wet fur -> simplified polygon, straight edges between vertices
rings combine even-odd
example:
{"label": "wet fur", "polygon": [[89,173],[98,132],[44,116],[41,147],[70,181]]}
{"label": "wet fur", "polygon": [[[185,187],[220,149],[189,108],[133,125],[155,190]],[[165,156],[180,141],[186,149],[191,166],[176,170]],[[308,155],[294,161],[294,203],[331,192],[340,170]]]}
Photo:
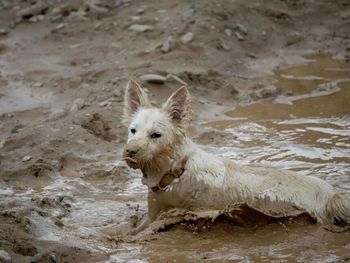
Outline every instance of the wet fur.
{"label": "wet fur", "polygon": [[[306,213],[320,223],[330,224],[339,223],[345,225],[350,225],[350,192],[336,193],[332,186],[320,179],[310,176],[301,176],[294,172],[263,168],[255,168],[247,166],[240,166],[230,160],[217,157],[203,150],[186,136],[186,129],[190,123],[191,105],[188,91],[186,87],[182,87],[173,93],[164,105],[159,108],[153,107],[149,101],[147,95],[136,82],[130,81],[126,89],[125,95],[124,122],[129,128],[128,142],[125,149],[136,149],[138,153],[131,157],[138,161],[136,165],[130,167],[142,170],[143,176],[143,183],[149,187],[148,203],[149,207],[148,219],[141,224],[140,229],[145,227],[151,222],[156,219],[160,212],[175,208],[193,212],[214,211],[218,214],[243,206],[247,206],[268,216],[278,218],[301,215]],[[164,174],[172,170],[174,166],[180,165],[182,159],[188,157],[184,174],[164,191],[153,192],[151,188],[157,185]],[[161,138],[151,139],[149,135],[156,131],[161,133]],[[137,129],[135,135],[130,132],[131,128]]]}

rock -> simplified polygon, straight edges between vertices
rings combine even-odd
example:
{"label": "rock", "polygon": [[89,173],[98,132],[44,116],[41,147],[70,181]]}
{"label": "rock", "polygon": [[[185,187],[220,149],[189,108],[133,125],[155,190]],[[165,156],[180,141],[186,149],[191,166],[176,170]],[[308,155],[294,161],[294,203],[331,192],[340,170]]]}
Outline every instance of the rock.
{"label": "rock", "polygon": [[266,98],[273,97],[277,95],[279,91],[277,87],[273,85],[269,85],[265,87],[260,91],[260,97],[265,99]]}
{"label": "rock", "polygon": [[43,87],[44,84],[41,82],[37,82],[33,84],[33,87],[40,88],[38,87]]}
{"label": "rock", "polygon": [[12,263],[12,259],[9,253],[4,250],[0,250],[0,262],[3,263]]}
{"label": "rock", "polygon": [[5,27],[1,27],[0,30],[0,36],[4,36],[8,35],[10,31],[9,30],[9,29]]}
{"label": "rock", "polygon": [[71,112],[80,110],[81,109],[85,106],[86,106],[85,102],[82,98],[78,98],[74,100],[73,103],[72,107],[71,108]]}
{"label": "rock", "polygon": [[171,51],[174,45],[174,38],[171,36],[169,36],[163,44],[160,49],[162,53],[167,53]]}
{"label": "rock", "polygon": [[108,107],[112,106],[112,101],[108,100],[104,101],[103,101],[99,103],[99,106],[102,107]]}
{"label": "rock", "polygon": [[195,35],[191,32],[188,32],[182,36],[181,37],[180,39],[183,44],[187,44],[193,40],[194,36]]}
{"label": "rock", "polygon": [[58,24],[55,28],[57,30],[59,30],[65,27],[65,24],[63,23]]}
{"label": "rock", "polygon": [[239,32],[235,32],[235,35],[239,41],[244,41],[244,39],[243,34],[242,36]]}
{"label": "rock", "polygon": [[152,31],[154,27],[149,25],[134,24],[130,26],[128,30],[131,31],[140,33],[141,32]]}
{"label": "rock", "polygon": [[79,11],[70,12],[66,19],[67,22],[74,22],[81,21],[85,21],[87,20],[86,15],[87,13],[86,12],[82,10],[77,10]]}
{"label": "rock", "polygon": [[115,2],[115,6],[118,8],[124,5],[124,0],[116,0]]}
{"label": "rock", "polygon": [[108,12],[108,9],[104,6],[102,1],[98,0],[89,0],[87,3],[87,5],[91,11],[95,12],[96,13],[100,13],[102,14]]}
{"label": "rock", "polygon": [[236,28],[239,32],[245,34],[243,35],[247,35],[248,34],[248,30],[246,29],[247,28],[242,25],[242,24],[238,24],[237,23]]}
{"label": "rock", "polygon": [[226,35],[229,37],[233,36],[232,35],[232,30],[228,28],[227,28],[224,30]]}
{"label": "rock", "polygon": [[166,78],[160,75],[154,74],[145,74],[141,76],[140,75],[140,80],[143,82],[147,82],[157,84],[163,84],[166,80]]}
{"label": "rock", "polygon": [[220,46],[226,51],[230,51],[232,49],[231,45],[228,44],[224,39],[220,39]]}
{"label": "rock", "polygon": [[235,97],[239,95],[239,90],[238,90],[234,87],[233,87],[230,92],[230,94],[234,96]]}
{"label": "rock", "polygon": [[139,15],[144,13],[145,11],[145,9],[144,8],[141,8],[137,9],[136,13]]}
{"label": "rock", "polygon": [[190,8],[185,11],[184,10],[183,17],[185,19],[187,19],[193,16],[195,12],[195,9],[192,7]]}
{"label": "rock", "polygon": [[24,162],[30,161],[32,158],[32,156],[28,155],[27,155],[23,157],[22,160]]}
{"label": "rock", "polygon": [[43,14],[47,11],[48,7],[48,5],[42,1],[39,1],[35,3],[35,4],[23,9],[18,12],[17,13],[17,17],[21,19],[30,19],[31,17]]}
{"label": "rock", "polygon": [[122,95],[122,93],[120,89],[115,89],[113,92],[113,96],[118,98],[119,97],[123,96]]}

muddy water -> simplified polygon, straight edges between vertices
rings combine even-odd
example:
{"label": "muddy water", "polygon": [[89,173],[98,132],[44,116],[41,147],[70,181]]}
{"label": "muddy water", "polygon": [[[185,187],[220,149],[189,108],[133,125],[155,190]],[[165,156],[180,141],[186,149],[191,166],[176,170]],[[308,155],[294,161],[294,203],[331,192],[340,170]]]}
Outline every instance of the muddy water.
{"label": "muddy water", "polygon": [[[116,160],[116,152],[103,151],[103,146],[87,148],[86,138],[79,138],[83,152],[66,154],[61,161],[62,169],[58,171],[52,169],[46,164],[40,164],[7,177],[0,185],[1,224],[11,226],[18,222],[18,227],[7,236],[0,232],[2,240],[16,236],[18,242],[10,248],[27,256],[42,255],[53,253],[58,260],[72,262],[246,262],[335,262],[350,258],[350,232],[334,233],[327,231],[320,226],[305,221],[276,223],[267,225],[243,227],[222,221],[207,225],[199,230],[187,225],[177,225],[149,237],[147,241],[127,242],[123,232],[130,225],[133,217],[141,217],[147,210],[146,198],[147,190],[142,184],[138,173],[127,169],[124,163]],[[203,132],[196,140],[211,152],[228,157],[242,164],[251,164],[296,170],[307,176],[312,174],[326,180],[341,190],[350,190],[350,105],[350,65],[341,60],[336,60],[327,55],[306,57],[307,64],[275,73],[276,85],[286,91],[277,98],[249,105],[242,105],[227,113],[224,119],[202,123]],[[38,170],[39,177],[34,181],[29,175],[24,178],[34,168]],[[27,241],[32,239],[34,245],[42,248],[37,252]],[[14,262],[27,262],[21,257],[13,256]],[[14,110],[23,110],[8,104]],[[35,101],[31,107],[38,107]]]}
{"label": "muddy water", "polygon": [[[311,174],[326,180],[340,190],[350,190],[350,65],[342,60],[337,60],[327,55],[315,55],[306,57],[307,61],[305,65],[275,72],[276,85],[286,92],[275,99],[238,107],[226,113],[226,119],[202,123],[208,130],[198,140],[210,151],[237,161],[239,163],[295,170],[306,176]],[[225,223],[215,224],[212,228],[196,233],[177,227],[171,231],[162,233],[153,241],[147,243],[142,251],[143,256],[153,262],[193,262],[205,260],[212,262],[335,262],[350,258],[350,232],[337,234],[325,231],[322,227],[304,222],[288,224],[272,224],[255,228],[243,228]]]}

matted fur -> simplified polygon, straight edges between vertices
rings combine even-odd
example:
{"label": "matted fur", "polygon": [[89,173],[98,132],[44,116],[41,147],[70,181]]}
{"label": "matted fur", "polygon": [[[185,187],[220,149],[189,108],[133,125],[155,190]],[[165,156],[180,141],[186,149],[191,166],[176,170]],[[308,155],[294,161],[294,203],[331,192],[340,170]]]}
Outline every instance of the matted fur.
{"label": "matted fur", "polygon": [[[130,167],[141,170],[143,174],[143,183],[149,187],[149,221],[154,220],[160,212],[175,208],[198,212],[209,211],[223,211],[244,205],[263,213],[268,216],[277,218],[300,215],[304,213],[308,214],[320,223],[332,224],[337,221],[346,224],[350,224],[350,192],[336,193],[332,186],[322,180],[315,177],[299,175],[295,172],[245,166],[240,166],[230,160],[217,157],[203,150],[186,136],[186,129],[190,121],[191,111],[189,95],[187,88],[182,87],[173,93],[164,105],[160,108],[153,107],[149,102],[147,95],[136,82],[130,81],[126,89],[125,96],[124,123],[129,127],[129,133],[124,155]],[[184,172],[179,180],[175,180],[167,187],[166,191],[151,191],[154,187],[158,185],[165,174],[180,166],[184,158],[188,158]]]}

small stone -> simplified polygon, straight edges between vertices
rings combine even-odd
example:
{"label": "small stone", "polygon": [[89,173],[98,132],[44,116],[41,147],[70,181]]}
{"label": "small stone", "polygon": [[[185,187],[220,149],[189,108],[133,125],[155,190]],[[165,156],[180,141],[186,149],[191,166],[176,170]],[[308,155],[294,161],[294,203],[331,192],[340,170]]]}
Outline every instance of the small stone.
{"label": "small stone", "polygon": [[106,100],[106,101],[101,102],[100,101],[99,106],[104,107],[109,107],[113,104],[112,103],[110,100]]}
{"label": "small stone", "polygon": [[229,37],[233,36],[232,35],[232,30],[228,28],[225,29],[225,34]]}
{"label": "small stone", "polygon": [[32,156],[28,155],[27,155],[23,157],[22,160],[24,162],[30,161],[32,158]]}
{"label": "small stone", "polygon": [[134,24],[130,26],[128,30],[131,31],[141,33],[141,32],[152,31],[154,27],[149,25]]}
{"label": "small stone", "polygon": [[122,6],[123,6],[124,2],[124,0],[116,0],[115,2],[115,6],[118,8]]}
{"label": "small stone", "polygon": [[2,27],[0,29],[0,36],[4,36],[8,35],[10,31],[9,30],[8,28]]}
{"label": "small stone", "polygon": [[6,139],[2,139],[4,140],[0,140],[0,148],[3,148],[6,142]]}
{"label": "small stone", "polygon": [[236,26],[237,30],[244,34],[245,35],[249,34],[248,33],[248,30],[245,28],[247,27],[245,27],[241,24],[237,24]]}
{"label": "small stone", "polygon": [[183,44],[186,44],[192,41],[194,37],[194,34],[191,32],[187,32],[187,33],[183,35],[180,39]]}
{"label": "small stone", "polygon": [[122,93],[120,89],[115,89],[113,92],[113,96],[118,98],[119,97],[123,96],[122,95]]}
{"label": "small stone", "polygon": [[37,87],[43,87],[44,84],[41,82],[37,82],[33,84],[33,87],[39,88]]}
{"label": "small stone", "polygon": [[220,39],[220,44],[222,48],[226,51],[230,51],[232,48],[224,39]]}
{"label": "small stone", "polygon": [[195,12],[195,9],[194,8],[190,8],[186,10],[183,14],[183,18],[186,19],[187,19],[193,16]]}
{"label": "small stone", "polygon": [[174,45],[174,38],[171,36],[169,36],[163,44],[160,50],[161,50],[162,53],[167,53],[171,51]]}
{"label": "small stone", "polygon": [[83,45],[80,43],[76,44],[74,44],[69,47],[72,49],[74,49],[79,48]]}
{"label": "small stone", "polygon": [[239,95],[239,90],[238,90],[234,87],[233,87],[230,92],[232,96],[233,95],[235,97]]}
{"label": "small stone", "polygon": [[79,11],[72,12],[71,11],[66,19],[66,21],[70,22],[85,21],[87,20],[86,15],[87,13],[86,12],[82,10],[77,10]]}
{"label": "small stone", "polygon": [[140,75],[140,80],[143,82],[147,82],[157,84],[163,84],[166,80],[166,78],[160,75],[154,74],[145,74],[141,76]]}
{"label": "small stone", "polygon": [[17,13],[17,17],[21,19],[29,19],[34,16],[36,16],[42,14],[48,9],[48,5],[42,1],[37,1],[35,4],[21,10]]}
{"label": "small stone", "polygon": [[98,0],[89,0],[87,4],[87,5],[91,11],[95,12],[96,13],[104,13],[108,12],[108,10],[104,5],[103,7],[102,1]]}
{"label": "small stone", "polygon": [[63,23],[58,24],[55,28],[57,30],[59,30],[65,27],[65,24]]}
{"label": "small stone", "polygon": [[73,103],[72,107],[71,108],[72,113],[73,111],[77,111],[81,109],[85,106],[86,106],[85,102],[82,98],[78,98],[74,100]]}
{"label": "small stone", "polygon": [[239,41],[244,41],[244,37],[238,32],[235,32],[235,35]]}
{"label": "small stone", "polygon": [[9,253],[4,250],[0,250],[0,262],[5,263],[12,263],[12,259]]}
{"label": "small stone", "polygon": [[145,9],[144,8],[141,8],[137,9],[136,13],[139,15],[144,13],[145,11]]}

